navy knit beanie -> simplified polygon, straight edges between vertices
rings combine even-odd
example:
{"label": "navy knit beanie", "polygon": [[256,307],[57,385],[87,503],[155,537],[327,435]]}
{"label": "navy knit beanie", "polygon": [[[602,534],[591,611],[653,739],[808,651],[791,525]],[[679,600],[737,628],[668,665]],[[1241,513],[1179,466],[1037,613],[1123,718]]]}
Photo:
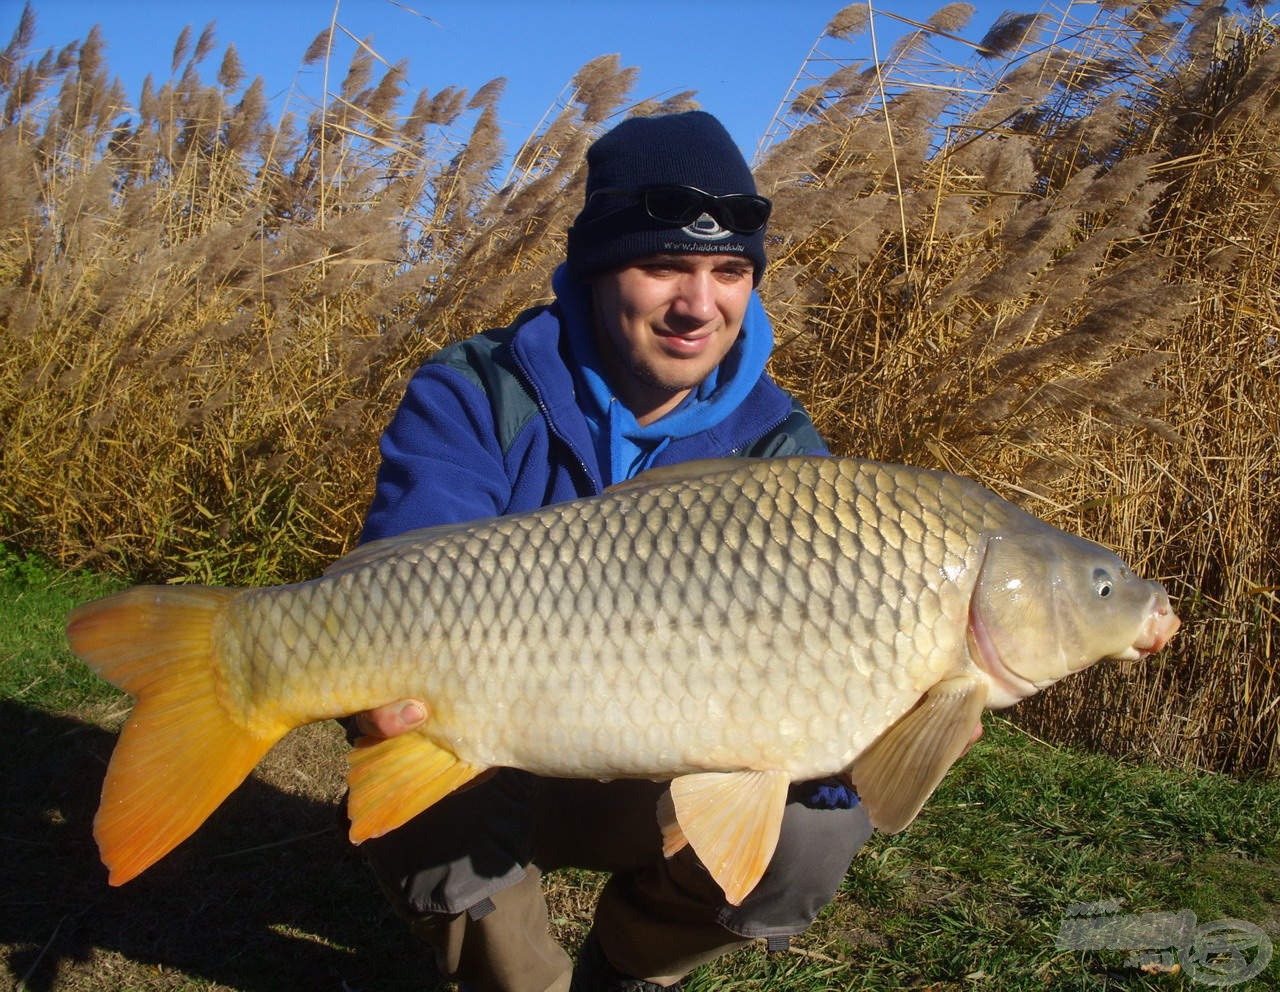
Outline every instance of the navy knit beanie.
{"label": "navy knit beanie", "polygon": [[721,123],[709,113],[694,111],[686,113],[628,119],[595,141],[587,151],[588,174],[585,205],[568,232],[567,269],[578,281],[657,252],[743,255],[755,264],[754,280],[758,283],[766,263],[763,228],[749,235],[727,230],[706,215],[684,227],[675,227],[650,217],[638,197],[630,201],[613,195],[592,196],[598,190],[636,191],[646,186],[669,185],[691,186],[716,195],[733,193],[756,194],[755,183],[743,155]]}

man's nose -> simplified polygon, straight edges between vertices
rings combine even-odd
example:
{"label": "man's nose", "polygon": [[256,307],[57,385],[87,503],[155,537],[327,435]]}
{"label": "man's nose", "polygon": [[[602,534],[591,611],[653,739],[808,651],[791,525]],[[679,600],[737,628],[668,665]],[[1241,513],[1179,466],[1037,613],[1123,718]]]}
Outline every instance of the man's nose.
{"label": "man's nose", "polygon": [[672,310],[681,316],[704,324],[715,316],[716,308],[714,283],[710,273],[693,272],[682,274],[676,288],[676,295],[672,302]]}

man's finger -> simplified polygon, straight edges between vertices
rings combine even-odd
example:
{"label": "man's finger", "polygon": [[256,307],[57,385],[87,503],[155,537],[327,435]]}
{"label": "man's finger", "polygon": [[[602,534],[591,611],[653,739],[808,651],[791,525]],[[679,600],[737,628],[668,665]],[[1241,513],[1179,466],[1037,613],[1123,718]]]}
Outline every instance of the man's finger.
{"label": "man's finger", "polygon": [[412,729],[424,722],[427,716],[426,706],[418,700],[402,700],[359,713],[356,717],[356,727],[362,735],[372,738],[389,738]]}
{"label": "man's finger", "polygon": [[969,751],[982,735],[984,729],[980,720],[968,742],[965,746],[960,755],[962,757],[968,753]]}

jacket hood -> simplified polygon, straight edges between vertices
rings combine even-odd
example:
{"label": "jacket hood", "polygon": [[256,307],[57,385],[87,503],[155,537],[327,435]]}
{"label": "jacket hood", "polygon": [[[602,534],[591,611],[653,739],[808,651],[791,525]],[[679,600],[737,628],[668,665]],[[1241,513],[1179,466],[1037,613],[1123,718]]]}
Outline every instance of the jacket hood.
{"label": "jacket hood", "polygon": [[617,399],[604,369],[591,314],[590,293],[584,284],[570,276],[564,265],[552,276],[563,325],[576,365],[574,372],[575,385],[587,401],[583,404],[602,469],[607,471],[607,485],[629,478],[648,467],[662,450],[673,441],[709,431],[740,407],[762,376],[773,347],[773,330],[758,295],[752,291],[739,337],[722,362],[679,406],[651,424],[640,426],[631,410]]}

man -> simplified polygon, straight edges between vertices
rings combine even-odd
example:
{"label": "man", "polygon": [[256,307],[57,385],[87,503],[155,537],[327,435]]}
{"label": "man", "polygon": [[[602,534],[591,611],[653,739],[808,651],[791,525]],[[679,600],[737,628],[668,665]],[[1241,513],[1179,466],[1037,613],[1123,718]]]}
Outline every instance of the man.
{"label": "man", "polygon": [[[756,194],[749,167],[723,127],[710,114],[690,113],[625,121],[589,148],[586,202],[569,233],[567,261],[553,277],[556,304],[524,313],[512,326],[448,347],[419,370],[382,441],[383,461],[362,539],[383,538],[419,527],[522,511],[599,492],[650,467],[721,455],[773,456],[826,451],[807,414],[764,373],[773,333],[754,290],[765,268],[764,231],[770,203]],[[441,971],[468,989],[517,992],[673,989],[691,969],[759,936],[781,947],[826,905],[871,828],[853,793],[835,781],[793,786],[776,855],[761,882],[740,906],[731,906],[689,849],[663,859],[656,810],[665,783],[547,780],[506,768],[442,801],[396,831],[364,845],[374,872],[396,908],[434,949]],[[540,872],[567,865],[611,871],[577,969],[548,933]],[[355,724],[367,736],[384,737],[411,728],[425,716],[424,704],[410,699],[359,715]]]}

